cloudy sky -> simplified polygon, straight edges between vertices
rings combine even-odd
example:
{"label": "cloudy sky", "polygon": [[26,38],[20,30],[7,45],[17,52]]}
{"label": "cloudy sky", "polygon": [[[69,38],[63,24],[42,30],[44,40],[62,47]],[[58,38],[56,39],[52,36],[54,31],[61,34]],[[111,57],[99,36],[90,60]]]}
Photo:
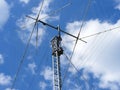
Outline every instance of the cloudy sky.
{"label": "cloudy sky", "polygon": [[[55,26],[61,25],[60,26],[61,29],[74,35],[77,36],[80,30],[81,25],[83,24],[80,35],[80,37],[88,43],[85,43],[79,40],[77,43],[71,62],[72,64],[68,60],[71,56],[76,39],[65,34],[61,32],[62,42],[62,46],[64,50],[64,55],[61,56],[61,66],[62,82],[62,86],[63,90],[120,90],[120,30],[120,0],[92,0],[88,6],[88,3],[90,0],[63,0],[65,1],[57,0],[44,0],[43,6],[39,18],[43,21],[49,23]],[[38,33],[38,43],[36,48],[36,34],[37,30],[35,29],[31,38],[31,40],[19,72],[14,84],[15,77],[23,55],[32,30],[34,25],[34,20],[25,16],[29,15],[36,18],[39,10],[42,4],[42,0],[0,0],[0,90],[11,90],[12,84],[14,86],[12,90],[52,90],[53,86],[52,87],[53,82],[52,73],[52,55],[51,44],[50,42],[53,37],[59,33],[57,31],[43,25],[39,22]],[[106,32],[101,34],[97,32],[103,32],[106,30],[113,30],[108,32]],[[87,6],[89,7],[87,13],[84,18],[84,16]],[[92,36],[90,35],[97,33],[97,35]]]}

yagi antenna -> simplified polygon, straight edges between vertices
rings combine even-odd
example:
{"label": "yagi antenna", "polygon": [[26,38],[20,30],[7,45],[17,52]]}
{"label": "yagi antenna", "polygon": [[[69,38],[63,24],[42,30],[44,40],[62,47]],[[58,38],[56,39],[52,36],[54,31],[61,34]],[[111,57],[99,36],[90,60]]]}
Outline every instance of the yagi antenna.
{"label": "yagi antenna", "polygon": [[63,48],[62,50],[61,43],[62,39],[60,35],[61,32],[70,36],[85,43],[87,43],[87,42],[78,37],[76,37],[76,36],[65,31],[60,28],[60,26],[54,26],[43,21],[39,20],[37,20],[34,18],[30,16],[26,16],[34,20],[35,20],[37,21],[35,22],[40,22],[40,23],[53,29],[58,31],[58,36],[56,36],[51,40],[52,50],[52,62],[53,66],[52,64],[53,68],[53,81],[54,79],[53,83],[54,81],[53,85],[53,89],[56,90],[62,90],[61,73],[60,64],[60,57],[63,53]]}
{"label": "yagi antenna", "polygon": [[62,90],[61,74],[60,63],[60,57],[63,53],[63,48],[62,50],[61,43],[62,39],[60,34],[61,32],[76,39],[78,41],[79,40],[85,43],[88,43],[80,38],[79,39],[79,35],[77,36],[76,36],[65,31],[60,28],[60,26],[54,26],[41,20],[38,20],[38,17],[36,18],[29,16],[27,16],[27,17],[32,19],[36,21],[35,24],[39,23],[38,22],[44,25],[45,26],[47,26],[53,29],[58,31],[58,36],[56,36],[51,40],[52,50],[52,59],[53,73],[53,81],[54,79],[53,83],[54,81],[53,85],[53,89],[56,90]]}

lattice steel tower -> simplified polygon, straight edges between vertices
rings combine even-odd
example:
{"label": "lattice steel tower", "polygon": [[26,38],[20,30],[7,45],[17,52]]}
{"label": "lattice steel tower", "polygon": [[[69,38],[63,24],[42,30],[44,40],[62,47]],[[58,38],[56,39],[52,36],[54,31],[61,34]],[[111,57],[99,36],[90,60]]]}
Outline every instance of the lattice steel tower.
{"label": "lattice steel tower", "polygon": [[51,40],[52,50],[52,60],[53,74],[53,90],[61,90],[61,75],[60,62],[60,57],[63,53],[63,48],[62,50],[61,43],[62,39],[60,35],[60,31],[58,26],[58,32],[59,32],[58,36],[56,36]]}

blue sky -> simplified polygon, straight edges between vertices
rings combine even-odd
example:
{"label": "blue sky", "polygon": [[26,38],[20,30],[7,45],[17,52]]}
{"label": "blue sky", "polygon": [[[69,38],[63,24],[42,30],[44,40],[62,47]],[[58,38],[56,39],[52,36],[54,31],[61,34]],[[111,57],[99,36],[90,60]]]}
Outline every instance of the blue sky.
{"label": "blue sky", "polygon": [[[86,43],[78,41],[74,54],[71,61],[79,71],[78,73],[71,64],[67,72],[67,76],[63,83],[63,90],[82,90],[98,90],[120,90],[120,58],[120,31],[119,33],[120,28],[115,29],[112,31],[98,35],[86,38],[83,37],[99,32],[120,26],[120,0],[91,0],[91,4],[86,17],[84,20],[84,24],[82,29],[80,38],[88,42]],[[1,0],[0,3],[0,90],[11,90],[10,88],[14,80],[14,77],[18,68],[19,63],[22,56],[28,40],[29,36],[34,24],[32,19],[25,17],[27,15],[34,17],[36,17],[41,5],[41,0]],[[18,76],[13,90],[52,90],[52,61],[50,40],[56,35],[57,35],[57,31],[51,29],[39,23],[39,34],[38,32],[39,39],[38,44],[38,48],[36,48],[36,31],[34,32],[26,55]],[[88,0],[63,0],[65,1],[57,0],[45,0],[43,6],[41,14],[39,18],[47,17],[41,20],[56,26],[59,25],[64,30],[76,36],[79,32],[82,21],[82,16],[87,5]],[[67,35],[62,34],[62,46],[66,55],[70,58],[75,41],[75,39]],[[64,55],[61,58],[61,63],[62,77],[64,77],[65,70],[69,63],[69,62]],[[60,11],[51,15],[50,13],[60,8],[70,2],[71,4]],[[83,80],[82,75],[86,78],[87,82]]]}

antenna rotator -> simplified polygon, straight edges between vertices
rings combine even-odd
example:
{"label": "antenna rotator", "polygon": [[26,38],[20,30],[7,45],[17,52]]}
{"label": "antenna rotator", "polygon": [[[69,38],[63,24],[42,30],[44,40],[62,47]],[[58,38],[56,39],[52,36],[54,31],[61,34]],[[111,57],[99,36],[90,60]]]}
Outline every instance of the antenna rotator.
{"label": "antenna rotator", "polygon": [[63,54],[63,50],[61,46],[61,44],[62,38],[60,36],[56,36],[51,40],[52,50],[52,55],[56,57],[56,52],[58,52],[58,56],[61,56]]}

